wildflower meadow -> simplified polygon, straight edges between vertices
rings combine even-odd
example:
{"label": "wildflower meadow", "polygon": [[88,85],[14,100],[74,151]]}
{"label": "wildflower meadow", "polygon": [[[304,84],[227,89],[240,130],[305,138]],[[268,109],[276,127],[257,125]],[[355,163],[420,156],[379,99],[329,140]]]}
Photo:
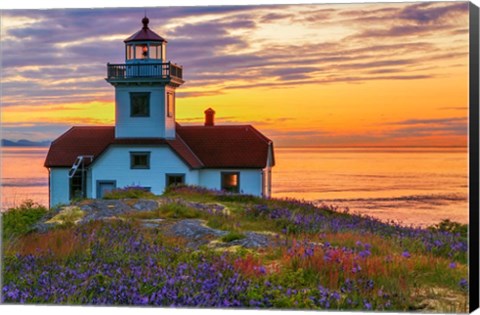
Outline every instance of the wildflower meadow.
{"label": "wildflower meadow", "polygon": [[[23,209],[14,209],[4,214],[4,250],[2,303],[92,305],[149,305],[171,307],[249,308],[362,310],[463,312],[468,310],[467,247],[466,227],[450,222],[424,229],[387,222],[297,200],[264,199],[184,186],[169,189],[162,197],[129,192],[125,204],[133,203],[131,198],[148,198],[158,201],[156,209],[129,211],[104,219],[83,222],[79,219],[63,221],[41,232],[35,224],[42,221],[38,213],[50,218],[56,214],[31,203]],[[214,234],[203,237],[202,243],[194,242],[199,235],[173,234],[176,225],[189,221]],[[254,236],[269,242],[267,246],[241,246]],[[107,198],[123,200],[125,196],[120,189]],[[81,200],[80,204],[89,205],[90,200]]]}

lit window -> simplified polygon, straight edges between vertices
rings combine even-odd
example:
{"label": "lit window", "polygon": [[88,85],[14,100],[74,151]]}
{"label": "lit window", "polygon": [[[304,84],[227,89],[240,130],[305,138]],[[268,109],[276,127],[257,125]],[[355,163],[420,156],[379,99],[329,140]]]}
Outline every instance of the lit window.
{"label": "lit window", "polygon": [[132,92],[131,94],[130,92],[131,108],[131,112],[130,116],[133,117],[149,117],[150,115],[150,108],[149,103],[150,97],[150,93],[141,92],[143,93]]}
{"label": "lit window", "polygon": [[239,191],[239,172],[222,172],[221,175],[221,189],[230,192],[238,193]]}
{"label": "lit window", "polygon": [[150,167],[150,152],[130,152],[130,159],[131,169],[149,169]]}
{"label": "lit window", "polygon": [[135,47],[135,59],[146,59],[149,57],[148,52],[148,45],[146,44],[137,44]]}
{"label": "lit window", "polygon": [[172,92],[168,92],[167,95],[167,116],[169,117],[173,117],[174,113],[175,101],[175,94]]}

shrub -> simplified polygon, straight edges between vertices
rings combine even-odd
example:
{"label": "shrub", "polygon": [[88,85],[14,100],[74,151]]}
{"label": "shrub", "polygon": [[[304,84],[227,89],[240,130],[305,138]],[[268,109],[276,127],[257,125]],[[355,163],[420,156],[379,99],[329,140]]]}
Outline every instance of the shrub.
{"label": "shrub", "polygon": [[237,240],[239,240],[245,238],[245,235],[241,233],[233,231],[230,232],[221,238],[222,241],[227,243],[230,242]]}
{"label": "shrub", "polygon": [[224,192],[225,193],[217,195],[217,200],[225,202],[231,202],[248,203],[252,203],[254,202],[260,204],[263,202],[262,198],[255,196],[251,195],[241,194],[232,193]]}
{"label": "shrub", "polygon": [[467,238],[468,229],[468,225],[466,224],[461,224],[457,222],[452,221],[448,219],[444,219],[439,223],[428,228],[431,230],[436,231],[449,232],[454,234],[458,233],[463,237]]}
{"label": "shrub", "polygon": [[144,198],[146,199],[155,197],[155,195],[143,187],[135,186],[127,186],[127,187],[115,189],[105,194],[103,198],[106,199],[140,199]]}
{"label": "shrub", "polygon": [[25,200],[19,207],[11,208],[2,214],[2,220],[3,236],[5,239],[14,236],[25,234],[32,231],[34,224],[38,222],[47,212],[47,208],[34,202],[31,200]]}
{"label": "shrub", "polygon": [[170,204],[165,204],[160,207],[159,210],[159,214],[164,217],[169,218],[176,218],[174,219],[183,218],[196,218],[200,217],[200,213],[196,210],[192,208],[182,204],[176,203],[168,203]]}

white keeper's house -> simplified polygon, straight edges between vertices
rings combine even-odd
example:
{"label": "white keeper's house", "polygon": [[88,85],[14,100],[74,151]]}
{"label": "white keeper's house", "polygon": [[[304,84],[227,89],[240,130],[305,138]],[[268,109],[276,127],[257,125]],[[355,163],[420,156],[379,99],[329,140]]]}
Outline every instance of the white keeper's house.
{"label": "white keeper's house", "polygon": [[175,121],[176,89],[183,84],[183,68],[166,60],[167,41],[148,28],[149,19],[145,17],[142,21],[143,28],[125,40],[125,64],[107,64],[107,80],[115,89],[115,126],[74,126],[51,143],[44,165],[49,170],[49,190],[50,206],[68,202],[75,198],[100,198],[111,189],[136,186],[160,195],[168,185],[181,183],[214,189],[268,197],[271,192],[271,169],[274,165],[274,153],[272,141],[250,125],[215,125],[214,120],[215,111],[209,108],[205,111],[205,121],[203,125],[183,126]]}

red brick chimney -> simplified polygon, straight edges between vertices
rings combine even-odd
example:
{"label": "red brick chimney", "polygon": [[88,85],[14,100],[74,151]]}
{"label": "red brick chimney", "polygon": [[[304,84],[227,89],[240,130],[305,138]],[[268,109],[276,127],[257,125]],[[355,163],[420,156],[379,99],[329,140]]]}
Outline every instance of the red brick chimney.
{"label": "red brick chimney", "polygon": [[214,126],[214,118],[215,112],[212,108],[208,108],[208,109],[204,111],[205,115],[205,126]]}

